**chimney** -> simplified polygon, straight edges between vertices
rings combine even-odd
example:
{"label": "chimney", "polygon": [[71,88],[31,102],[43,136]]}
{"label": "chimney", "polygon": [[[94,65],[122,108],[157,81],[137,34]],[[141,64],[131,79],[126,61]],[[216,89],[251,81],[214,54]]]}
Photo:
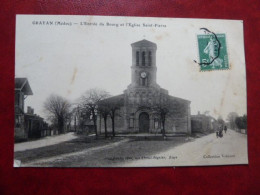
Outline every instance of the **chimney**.
{"label": "chimney", "polygon": [[32,107],[28,106],[27,107],[27,114],[34,114],[34,109]]}
{"label": "chimney", "polygon": [[29,106],[27,106],[27,114],[30,114],[31,112],[31,107]]}

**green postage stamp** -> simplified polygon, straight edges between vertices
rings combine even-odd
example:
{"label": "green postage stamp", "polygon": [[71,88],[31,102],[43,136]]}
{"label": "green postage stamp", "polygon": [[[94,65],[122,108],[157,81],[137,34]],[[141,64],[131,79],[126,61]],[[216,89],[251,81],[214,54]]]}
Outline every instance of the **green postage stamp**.
{"label": "green postage stamp", "polygon": [[198,43],[199,55],[200,63],[199,63],[201,72],[202,71],[221,70],[225,70],[230,68],[229,65],[227,52],[226,35],[224,34],[206,34],[202,35],[197,35]]}

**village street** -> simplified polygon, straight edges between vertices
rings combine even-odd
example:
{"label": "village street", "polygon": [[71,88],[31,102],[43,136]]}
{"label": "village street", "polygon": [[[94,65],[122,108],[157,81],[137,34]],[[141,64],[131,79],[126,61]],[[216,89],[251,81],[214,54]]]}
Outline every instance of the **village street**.
{"label": "village street", "polygon": [[247,135],[236,132],[232,130],[228,130],[226,134],[221,138],[217,138],[215,133],[197,139],[192,142],[189,142],[160,153],[155,154],[149,159],[141,160],[132,162],[124,165],[125,166],[138,167],[146,165],[147,166],[151,166],[157,164],[164,166],[170,166],[168,165],[179,166],[204,165],[239,164],[248,164],[247,145]]}
{"label": "village street", "polygon": [[236,162],[236,164],[243,164],[247,162],[247,136],[230,130],[229,129],[223,138],[216,138],[215,133],[198,138],[181,136],[179,137],[169,137],[165,140],[160,136],[145,137],[143,136],[119,136],[112,139],[108,139],[100,138],[96,141],[94,136],[76,136],[71,134],[66,136],[62,135],[64,140],[60,139],[60,143],[53,140],[53,144],[49,141],[47,146],[37,147],[37,140],[34,143],[35,148],[25,146],[26,144],[29,146],[30,142],[22,143],[23,149],[19,148],[19,144],[15,144],[15,160],[21,161],[21,166],[26,167],[113,167],[117,166],[122,167],[160,166],[170,166],[201,165],[227,164]]}
{"label": "village street", "polygon": [[74,134],[75,133],[69,133],[65,134],[56,136],[52,136],[52,137],[49,136],[39,140],[26,142],[20,143],[16,143],[14,146],[14,152],[23,151],[31,149],[39,148],[64,142],[77,138]]}

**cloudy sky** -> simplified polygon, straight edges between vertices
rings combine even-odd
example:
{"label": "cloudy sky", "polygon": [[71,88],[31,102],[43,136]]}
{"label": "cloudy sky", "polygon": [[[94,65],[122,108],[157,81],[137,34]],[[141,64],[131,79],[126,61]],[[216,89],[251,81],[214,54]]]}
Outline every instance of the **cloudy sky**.
{"label": "cloudy sky", "polygon": [[[36,113],[44,116],[43,103],[50,94],[58,94],[74,102],[87,90],[91,88],[99,88],[107,90],[112,95],[122,94],[131,81],[131,71],[132,59],[131,43],[144,39],[157,43],[157,83],[163,88],[167,89],[171,95],[190,100],[191,104],[191,113],[195,114],[199,111],[210,111],[210,114],[216,117],[220,115],[225,119],[229,112],[236,112],[241,115],[246,113],[246,85],[243,31],[243,21],[219,20],[204,20],[130,17],[72,16],[64,16],[18,15],[16,27],[16,48],[15,77],[27,77],[34,94],[26,99],[26,105],[34,108]],[[199,66],[192,61],[198,59],[198,51],[197,34],[203,34],[200,27],[205,27],[214,32],[226,34],[228,55],[230,66],[229,70],[221,71],[199,72]],[[58,22],[72,23],[72,25],[54,25]],[[88,23],[92,25],[80,25]],[[100,23],[105,24],[100,27]]]}

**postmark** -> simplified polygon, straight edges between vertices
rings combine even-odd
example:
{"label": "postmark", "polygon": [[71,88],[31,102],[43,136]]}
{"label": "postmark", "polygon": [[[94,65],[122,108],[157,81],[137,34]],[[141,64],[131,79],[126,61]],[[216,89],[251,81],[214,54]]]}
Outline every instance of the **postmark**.
{"label": "postmark", "polygon": [[224,33],[218,34],[216,34],[206,29],[206,34],[203,34],[197,35],[198,45],[199,56],[199,60],[200,70],[203,71],[222,70],[226,70],[230,68],[229,65],[228,56],[227,51],[226,36]]}

